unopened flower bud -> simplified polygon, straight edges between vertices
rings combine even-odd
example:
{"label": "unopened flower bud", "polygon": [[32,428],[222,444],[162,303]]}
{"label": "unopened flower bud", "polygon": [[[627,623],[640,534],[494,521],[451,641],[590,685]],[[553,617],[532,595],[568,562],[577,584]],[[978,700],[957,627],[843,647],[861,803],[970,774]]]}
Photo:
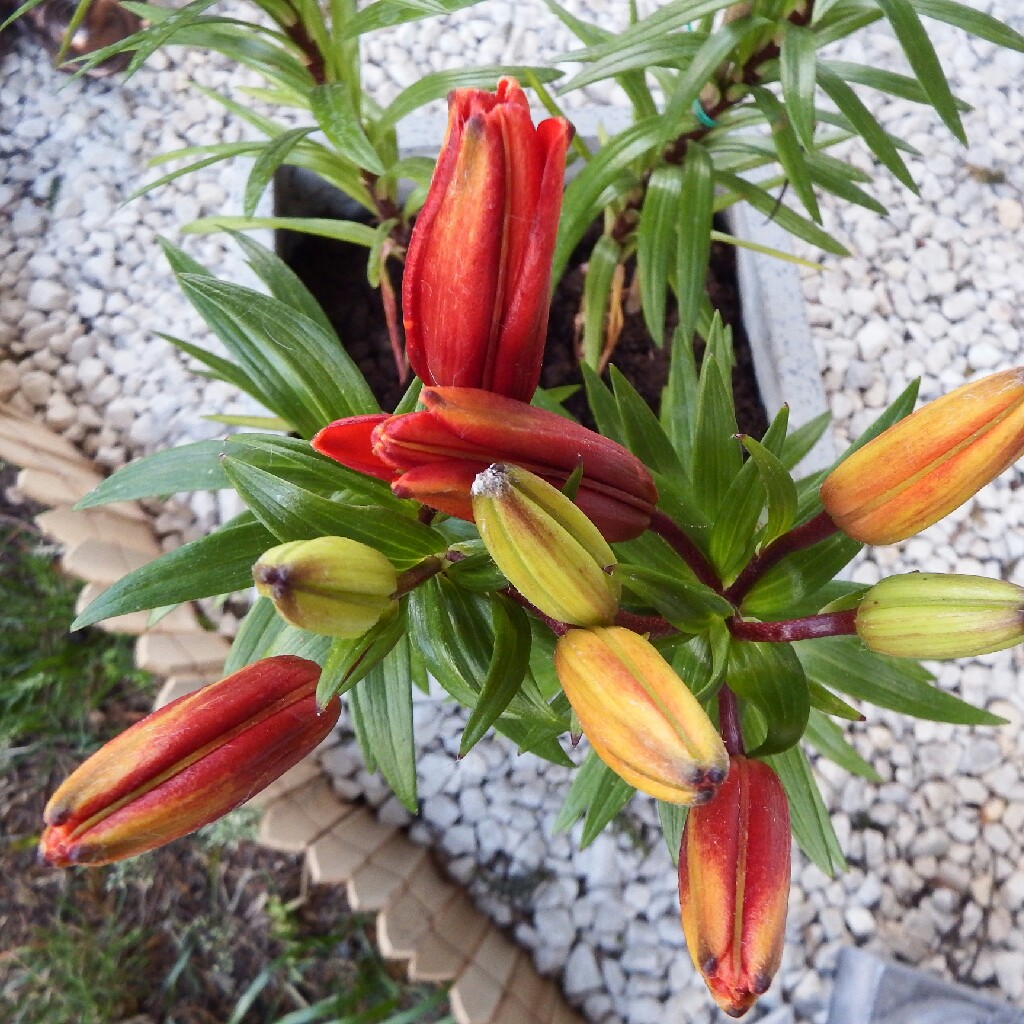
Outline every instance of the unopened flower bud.
{"label": "unopened flower bud", "polygon": [[44,811],[45,828],[40,841],[40,858],[55,866],[103,864],[133,856],[165,844],[210,823],[254,796],[312,751],[329,733],[340,716],[340,702],[336,697],[321,711],[314,696],[321,668],[313,662],[288,654],[262,660],[164,706],[116,737],[80,765],[52,796]]}
{"label": "unopened flower bud", "polygon": [[1024,588],[1010,582],[969,575],[923,573],[911,573],[885,578],[866,592],[857,610],[856,629],[864,644],[875,652],[898,657],[938,659],[970,657],[1001,650],[1024,642]]}
{"label": "unopened flower bud", "polygon": [[769,987],[781,963],[790,880],[790,823],[787,797],[776,774],[767,764],[741,756],[733,756],[725,782],[711,802],[690,810],[683,833],[679,861],[679,886],[682,923],[690,955],[718,1005],[730,1016],[741,1017]]}
{"label": "unopened flower bud", "polygon": [[559,680],[584,732],[598,756],[624,780],[657,799],[676,804],[696,804],[708,801],[728,771],[728,757],[722,740],[702,706],[660,653],[642,636],[622,627],[569,630],[556,644],[554,660]]}
{"label": "unopened flower bud", "polygon": [[1024,367],[997,373],[965,385],[932,402],[889,428],[837,466],[821,485],[820,500],[839,529],[856,540],[871,544],[887,544],[901,541],[927,528],[970,499],[975,493],[1019,459],[1024,451]]}
{"label": "unopened flower bud", "polygon": [[616,561],[613,551],[592,522],[568,497],[540,478],[514,465],[496,464],[477,476],[472,488],[473,514],[485,546],[510,583],[541,612],[556,620],[580,626],[610,625],[618,608],[621,586],[612,574]]}
{"label": "unopened flower bud", "polygon": [[321,537],[310,540],[289,542],[268,550],[253,567],[253,575],[257,591],[272,600],[280,616],[294,626],[317,634],[345,638],[355,638],[365,633],[396,605],[393,597],[397,584],[397,573],[390,561],[378,551],[362,543],[343,537]]}

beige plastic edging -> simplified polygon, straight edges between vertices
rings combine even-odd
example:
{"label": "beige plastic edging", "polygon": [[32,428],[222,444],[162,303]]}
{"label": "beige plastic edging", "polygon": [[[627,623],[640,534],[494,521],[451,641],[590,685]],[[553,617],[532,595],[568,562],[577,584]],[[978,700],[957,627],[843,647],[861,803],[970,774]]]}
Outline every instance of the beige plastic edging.
{"label": "beige plastic edging", "polygon": [[[331,740],[249,802],[262,811],[258,839],[272,849],[302,854],[312,882],[342,886],[354,911],[377,913],[377,936],[382,956],[408,962],[408,977],[415,982],[451,982],[450,1004],[457,1024],[583,1024],[553,982],[538,975],[530,956],[476,909],[462,888],[441,875],[429,850],[410,841],[402,829],[380,822],[369,808],[344,802],[336,794],[318,758],[331,744]],[[146,511],[133,502],[76,512],[70,507],[104,478],[69,442],[0,402],[0,459],[21,468],[16,486],[25,497],[50,509],[35,518],[41,532],[64,547],[63,570],[86,583],[77,604],[80,610],[121,576],[157,556],[161,550]],[[137,636],[135,655],[138,666],[167,679],[156,701],[157,707],[221,676],[229,645],[223,638],[203,630],[192,607],[184,604],[151,625],[149,612],[126,614],[99,624],[103,629]]]}

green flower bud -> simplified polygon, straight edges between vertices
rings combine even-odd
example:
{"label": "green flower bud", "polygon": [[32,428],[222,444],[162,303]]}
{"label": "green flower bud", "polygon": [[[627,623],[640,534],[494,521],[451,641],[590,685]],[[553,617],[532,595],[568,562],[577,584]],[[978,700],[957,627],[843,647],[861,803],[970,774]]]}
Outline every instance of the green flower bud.
{"label": "green flower bud", "polygon": [[864,644],[873,651],[899,657],[938,659],[969,657],[1005,649],[1024,641],[1024,588],[1005,581],[969,575],[913,573],[885,578],[866,593],[857,610],[856,629]]}
{"label": "green flower bud", "polygon": [[578,626],[610,625],[618,608],[621,585],[611,574],[616,562],[614,554],[595,525],[568,497],[540,478],[519,467],[497,463],[476,477],[472,490],[473,512],[479,532],[492,558],[510,582],[533,605],[551,618]]}
{"label": "green flower bud", "polygon": [[272,600],[280,616],[294,626],[319,634],[344,638],[355,638],[365,633],[396,606],[393,596],[397,586],[397,571],[383,554],[361,542],[339,537],[322,537],[311,540],[289,542],[268,550],[252,568],[257,591]]}

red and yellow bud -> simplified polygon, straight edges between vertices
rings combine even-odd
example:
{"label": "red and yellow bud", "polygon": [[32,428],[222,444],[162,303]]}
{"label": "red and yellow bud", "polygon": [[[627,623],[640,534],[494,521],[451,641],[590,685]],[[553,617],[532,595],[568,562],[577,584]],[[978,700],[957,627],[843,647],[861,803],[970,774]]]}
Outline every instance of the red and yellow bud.
{"label": "red and yellow bud", "polygon": [[455,90],[449,98],[448,130],[426,201],[415,223],[403,278],[403,311],[409,363],[426,384],[479,388],[529,402],[538,384],[549,309],[551,265],[562,199],[565,159],[573,128],[562,118],[548,119],[534,128],[526,97],[515,79],[502,79],[495,94],[473,89]]}
{"label": "red and yellow bud", "polygon": [[787,797],[775,772],[765,763],[733,755],[726,780],[710,803],[690,809],[683,833],[679,861],[679,884],[682,925],[690,954],[719,1006],[732,1017],[742,1016],[768,988],[781,963],[790,880],[790,821]]}
{"label": "red and yellow bud", "polygon": [[477,476],[472,488],[472,504],[477,527],[487,549],[510,583],[541,612],[556,620],[578,626],[610,625],[618,609],[621,587],[611,574],[617,562],[609,545],[583,512],[563,493],[535,475],[515,466],[496,464]]}
{"label": "red and yellow bud", "polygon": [[728,771],[728,757],[722,739],[700,703],[656,649],[643,637],[623,627],[569,630],[557,643],[554,658],[558,678],[583,730],[598,756],[618,775],[638,789],[658,799],[675,804],[697,804],[709,801]]}
{"label": "red and yellow bud", "polygon": [[1024,642],[1024,588],[1010,582],[968,575],[921,573],[910,573],[886,578],[867,591],[857,609],[855,624],[857,633],[868,648],[876,652],[898,657],[938,659],[971,657],[1005,649]]}
{"label": "red and yellow bud", "polygon": [[841,463],[823,483],[820,494],[823,505],[840,530],[863,543],[884,544],[899,542],[927,528],[961,505],[1024,454],[1024,367],[995,374],[965,385],[936,400],[891,427]]}
{"label": "red and yellow bud", "polygon": [[74,771],[52,796],[44,811],[45,828],[39,846],[41,858],[54,866],[105,864],[156,848],[212,822],[255,795],[310,753],[332,730],[341,712],[337,697],[321,711],[314,696],[321,669],[314,662],[288,655],[265,659],[160,708],[109,742]]}
{"label": "red and yellow bud", "polygon": [[347,466],[383,478],[391,471],[395,493],[472,522],[471,488],[475,477],[496,461],[521,466],[560,489],[580,464],[583,472],[575,502],[611,543],[635,538],[646,530],[659,496],[650,473],[638,458],[615,442],[558,415],[512,399],[471,388],[425,387],[420,398],[428,411],[387,417],[367,432],[368,417],[339,420],[320,431],[312,441],[315,450]]}
{"label": "red and yellow bud", "polygon": [[321,537],[310,540],[289,542],[268,550],[252,568],[256,591],[272,600],[280,616],[294,626],[325,636],[356,638],[367,632],[383,617],[397,607],[393,596],[397,586],[397,572],[389,560],[377,550],[354,540],[340,537]]}

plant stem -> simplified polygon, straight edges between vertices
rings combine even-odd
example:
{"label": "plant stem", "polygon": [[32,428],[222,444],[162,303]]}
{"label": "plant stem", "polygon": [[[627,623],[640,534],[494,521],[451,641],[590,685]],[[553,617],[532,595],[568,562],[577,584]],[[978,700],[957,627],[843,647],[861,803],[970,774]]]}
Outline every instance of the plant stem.
{"label": "plant stem", "polygon": [[655,510],[652,514],[649,528],[668,543],[691,569],[698,580],[718,593],[722,593],[722,585],[713,567],[696,545],[678,525],[663,512]]}
{"label": "plant stem", "polygon": [[430,556],[414,566],[398,575],[396,588],[391,597],[396,600],[408,593],[441,571],[444,566],[444,559],[435,555]]}
{"label": "plant stem", "polygon": [[748,621],[734,617],[729,620],[730,633],[738,639],[762,642],[786,642],[852,634],[856,633],[856,609],[847,611],[826,613],[796,619],[767,622]]}
{"label": "plant stem", "polygon": [[823,511],[816,516],[773,541],[748,563],[724,596],[735,605],[739,605],[752,587],[768,570],[790,554],[811,546],[835,533],[838,529],[827,512]]}
{"label": "plant stem", "polygon": [[723,685],[718,694],[719,727],[725,747],[730,756],[742,756],[745,752],[745,748],[736,695],[727,685]]}

